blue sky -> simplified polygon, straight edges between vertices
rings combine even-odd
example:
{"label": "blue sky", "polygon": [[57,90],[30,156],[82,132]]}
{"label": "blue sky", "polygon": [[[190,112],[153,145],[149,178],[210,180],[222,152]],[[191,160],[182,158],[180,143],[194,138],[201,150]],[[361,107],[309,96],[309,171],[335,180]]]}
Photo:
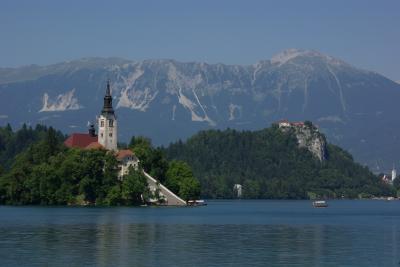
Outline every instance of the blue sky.
{"label": "blue sky", "polygon": [[376,71],[394,80],[400,80],[400,0],[371,1],[367,0],[338,0],[332,1],[310,0],[243,1],[227,0],[195,0],[97,1],[92,0],[82,1],[73,0],[65,1],[33,1],[1,0],[0,5],[0,66],[17,66],[31,64],[49,64],[67,60],[94,56],[107,57],[114,56],[137,60],[152,58],[171,58],[182,61],[203,61],[211,63],[219,62],[229,64],[252,64],[261,59],[269,59],[275,54],[288,48],[314,49],[342,59],[358,67]]}

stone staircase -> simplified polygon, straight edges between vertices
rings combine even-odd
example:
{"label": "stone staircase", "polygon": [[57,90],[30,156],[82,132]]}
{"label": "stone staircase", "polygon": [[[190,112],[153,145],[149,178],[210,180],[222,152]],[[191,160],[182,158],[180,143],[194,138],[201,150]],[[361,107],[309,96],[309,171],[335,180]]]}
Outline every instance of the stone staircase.
{"label": "stone staircase", "polygon": [[147,180],[150,190],[154,192],[157,189],[159,189],[161,194],[165,199],[165,203],[162,205],[173,206],[185,206],[187,205],[186,201],[185,201],[171,191],[166,187],[160,183],[159,182],[144,171],[143,172]]}

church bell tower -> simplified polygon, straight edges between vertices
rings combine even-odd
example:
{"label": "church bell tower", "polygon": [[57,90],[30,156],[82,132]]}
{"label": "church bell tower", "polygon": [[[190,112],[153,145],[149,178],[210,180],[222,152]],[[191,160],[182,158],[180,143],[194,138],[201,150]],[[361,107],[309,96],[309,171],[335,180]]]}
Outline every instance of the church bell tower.
{"label": "church bell tower", "polygon": [[104,103],[103,108],[100,115],[98,119],[98,141],[105,149],[117,151],[117,121],[112,105],[112,99],[110,87],[110,81],[107,81],[106,93],[104,97]]}

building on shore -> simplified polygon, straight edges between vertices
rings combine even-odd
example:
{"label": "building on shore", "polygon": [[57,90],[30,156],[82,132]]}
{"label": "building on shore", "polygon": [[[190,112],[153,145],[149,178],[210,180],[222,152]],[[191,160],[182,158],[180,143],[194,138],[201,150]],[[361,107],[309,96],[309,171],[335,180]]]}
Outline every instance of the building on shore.
{"label": "building on shore", "polygon": [[380,179],[385,183],[390,184],[392,185],[397,176],[397,172],[395,167],[393,164],[393,167],[391,171],[391,172],[390,176],[389,174],[383,174],[382,178]]}
{"label": "building on shore", "polygon": [[139,160],[136,156],[131,150],[127,149],[123,150],[119,150],[116,155],[119,165],[119,173],[118,177],[121,181],[126,174],[127,176],[131,167],[132,167],[136,170],[138,170],[139,166]]}
{"label": "building on shore", "polygon": [[234,187],[233,188],[235,197],[240,198],[242,197],[242,185],[240,184],[234,184]]}
{"label": "building on shore", "polygon": [[[140,161],[133,151],[128,149],[118,150],[117,121],[117,117],[113,108],[110,82],[108,80],[107,84],[103,107],[100,115],[97,120],[98,126],[98,130],[96,135],[95,125],[91,124],[87,133],[73,133],[65,140],[64,145],[69,148],[90,149],[104,149],[114,154],[118,162],[118,179],[122,180],[128,174],[131,167],[139,171],[139,163]],[[144,176],[146,177],[149,188],[152,193],[157,192],[164,205],[172,205],[177,206],[186,205],[186,202],[169,190],[155,179],[143,171]],[[150,198],[149,202],[157,202]]]}
{"label": "building on shore", "polygon": [[391,172],[391,176],[392,184],[393,182],[396,178],[397,174],[397,172],[394,165],[393,164],[393,168]]}

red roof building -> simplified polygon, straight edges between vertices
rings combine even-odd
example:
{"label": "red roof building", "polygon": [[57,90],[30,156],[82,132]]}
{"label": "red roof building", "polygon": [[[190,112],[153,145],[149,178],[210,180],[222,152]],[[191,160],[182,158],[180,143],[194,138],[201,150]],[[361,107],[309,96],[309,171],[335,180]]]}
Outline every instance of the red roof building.
{"label": "red roof building", "polygon": [[[71,135],[70,135],[64,143],[64,145],[70,148],[79,148],[83,149],[88,148],[88,147],[89,145],[93,146],[95,145],[91,143],[97,143],[98,139],[98,137],[90,134],[80,133],[75,133]],[[89,147],[89,148],[93,148],[91,147]]]}
{"label": "red roof building", "polygon": [[119,177],[121,180],[124,176],[128,174],[130,170],[130,167],[132,167],[137,170],[138,170],[139,164],[139,160],[136,156],[131,150],[127,149],[123,150],[119,150],[116,154],[116,157],[119,163]]}
{"label": "red roof building", "polygon": [[303,127],[305,125],[304,122],[292,122],[291,125],[298,127]]}
{"label": "red roof building", "polygon": [[123,150],[120,150],[118,151],[116,156],[117,158],[117,160],[121,160],[127,157],[131,157],[135,155],[134,154],[131,150],[127,149]]}

